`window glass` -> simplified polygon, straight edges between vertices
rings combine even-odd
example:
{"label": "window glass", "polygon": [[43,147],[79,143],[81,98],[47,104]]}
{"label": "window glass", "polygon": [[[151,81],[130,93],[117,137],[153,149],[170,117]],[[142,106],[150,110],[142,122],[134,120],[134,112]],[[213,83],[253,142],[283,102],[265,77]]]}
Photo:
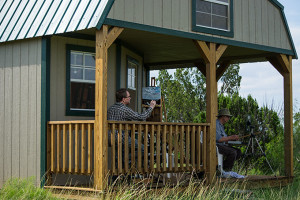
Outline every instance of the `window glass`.
{"label": "window glass", "polygon": [[128,88],[132,89],[136,89],[136,74],[137,64],[133,63],[135,62],[128,61],[128,67],[127,74],[128,72],[127,81]]}
{"label": "window glass", "polygon": [[216,29],[229,30],[229,0],[196,0],[196,25],[199,26],[214,28]]}
{"label": "window glass", "polygon": [[95,54],[88,52],[72,51],[71,49],[70,56],[70,110],[94,110],[95,106]]}

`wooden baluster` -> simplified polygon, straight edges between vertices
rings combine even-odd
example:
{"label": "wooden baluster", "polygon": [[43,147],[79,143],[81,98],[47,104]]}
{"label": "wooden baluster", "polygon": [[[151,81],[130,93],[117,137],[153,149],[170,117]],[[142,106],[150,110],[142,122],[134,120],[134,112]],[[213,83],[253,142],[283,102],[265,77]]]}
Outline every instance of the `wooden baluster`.
{"label": "wooden baluster", "polygon": [[185,154],[184,151],[184,141],[185,139],[184,135],[185,137],[184,131],[184,127],[182,124],[180,134],[180,167],[181,171],[184,171],[185,170],[184,167]]}
{"label": "wooden baluster", "polygon": [[169,171],[172,171],[173,169],[173,165],[172,161],[173,161],[172,157],[173,151],[173,145],[172,143],[173,139],[172,126],[171,124],[169,127],[169,136],[168,140],[169,152],[168,154],[169,158],[169,163],[168,167]]}
{"label": "wooden baluster", "polygon": [[88,126],[88,166],[87,173],[90,174],[91,174],[92,162],[92,155],[91,157],[92,153],[92,132],[91,127],[92,129],[92,124],[89,123]]}
{"label": "wooden baluster", "polygon": [[111,136],[111,146],[112,154],[111,158],[112,166],[112,172],[114,175],[117,174],[116,167],[116,155],[115,148],[116,150],[115,137],[116,130],[115,125],[115,123],[112,124],[111,133],[110,132]]}
{"label": "wooden baluster", "polygon": [[192,170],[195,170],[196,169],[195,162],[196,164],[195,159],[195,155],[196,157],[195,150],[195,126],[192,127],[191,140],[191,164]]}
{"label": "wooden baluster", "polygon": [[122,124],[119,124],[118,135],[118,174],[121,174],[122,172]]}
{"label": "wooden baluster", "polygon": [[161,165],[160,156],[162,155],[160,142],[161,141],[160,139],[161,125],[158,125],[157,129],[156,142],[156,165],[157,169],[156,167],[156,172],[161,172]]}
{"label": "wooden baluster", "polygon": [[57,139],[56,145],[57,151],[56,160],[57,158],[56,163],[57,161],[56,167],[56,171],[57,173],[60,172],[60,165],[61,151],[61,147],[60,140],[61,142],[60,137],[61,139],[60,134],[60,126],[61,125],[57,124],[57,129],[56,136],[57,134],[56,141]]}
{"label": "wooden baluster", "polygon": [[175,166],[174,166],[175,168],[174,169],[177,173],[178,169],[178,125],[175,126],[174,142],[174,162]]}
{"label": "wooden baluster", "polygon": [[73,157],[73,134],[72,125],[70,122],[69,127],[69,173],[72,173]]}
{"label": "wooden baluster", "polygon": [[148,170],[148,126],[146,123],[144,133],[144,172],[146,172],[147,174]]}
{"label": "wooden baluster", "polygon": [[207,132],[209,132],[209,126],[208,129],[205,125],[204,127],[203,134],[203,140],[202,138],[203,144],[203,152],[202,150],[203,154],[202,153],[203,157],[203,167],[205,171],[206,169],[206,162],[207,164],[206,157],[206,145],[207,147],[206,142]]}
{"label": "wooden baluster", "polygon": [[190,170],[190,127],[188,124],[186,134],[186,170]]}
{"label": "wooden baluster", "polygon": [[154,171],[154,135],[155,129],[154,131],[154,126],[152,123],[151,127],[150,142],[150,168],[152,174]]}
{"label": "wooden baluster", "polygon": [[86,124],[82,123],[81,128],[81,173],[84,174],[85,172],[86,156],[85,157],[86,153],[86,140],[85,125]]}
{"label": "wooden baluster", "polygon": [[66,172],[66,167],[67,163],[66,165],[67,157],[67,153],[66,149],[67,147],[67,143],[66,128],[66,124],[63,124],[63,154],[62,158],[63,156],[63,161],[62,172]]}
{"label": "wooden baluster", "polygon": [[135,154],[136,154],[135,149],[136,148],[135,145],[135,124],[132,124],[131,135],[131,169],[132,171],[130,172],[135,172],[136,169],[135,164],[136,163]]}
{"label": "wooden baluster", "polygon": [[75,136],[74,134],[75,138],[75,173],[78,173],[79,171],[79,141],[78,137],[79,133],[79,125],[77,122],[75,125]]}
{"label": "wooden baluster", "polygon": [[139,124],[138,127],[138,170],[141,174],[142,170],[142,155],[141,151],[142,139],[142,133],[141,128],[142,128],[141,126],[143,125]]}
{"label": "wooden baluster", "polygon": [[55,134],[54,136],[55,131],[55,127],[52,123],[51,125],[51,172],[55,172],[56,171],[55,166]]}
{"label": "wooden baluster", "polygon": [[201,143],[200,139],[201,135],[201,126],[198,126],[196,141],[196,148],[197,164],[197,168],[195,169],[200,170],[201,162]]}
{"label": "wooden baluster", "polygon": [[162,148],[162,152],[163,168],[164,173],[166,170],[166,141],[167,129],[167,125],[164,125],[163,136],[162,140],[163,140]]}
{"label": "wooden baluster", "polygon": [[129,159],[128,155],[129,157],[128,153],[129,155],[128,148],[128,124],[126,124],[125,127],[125,142],[124,149],[125,147],[124,152],[125,155],[124,156],[125,161],[124,159],[125,167],[124,165],[125,172],[123,173],[127,173],[129,172],[128,169],[128,165]]}

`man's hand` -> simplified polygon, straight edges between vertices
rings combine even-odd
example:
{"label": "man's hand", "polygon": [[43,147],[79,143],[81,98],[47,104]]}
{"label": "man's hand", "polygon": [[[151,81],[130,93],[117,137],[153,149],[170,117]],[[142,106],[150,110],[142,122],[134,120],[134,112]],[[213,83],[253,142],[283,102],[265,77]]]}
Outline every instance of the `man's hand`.
{"label": "man's hand", "polygon": [[228,136],[228,141],[234,141],[239,139],[239,136],[237,135],[230,135],[232,136]]}
{"label": "man's hand", "polygon": [[153,99],[150,103],[150,107],[153,109],[155,107],[156,103],[155,99],[154,101]]}

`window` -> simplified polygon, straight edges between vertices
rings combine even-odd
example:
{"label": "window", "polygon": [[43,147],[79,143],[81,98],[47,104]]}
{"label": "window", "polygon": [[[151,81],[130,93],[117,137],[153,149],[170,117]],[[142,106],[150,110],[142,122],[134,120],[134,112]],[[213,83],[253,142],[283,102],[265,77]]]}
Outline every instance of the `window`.
{"label": "window", "polygon": [[67,92],[67,98],[66,106],[67,104],[66,115],[92,116],[94,115],[95,105],[95,54],[93,48],[76,46],[71,45],[67,45]]}
{"label": "window", "polygon": [[202,32],[215,34],[233,37],[233,25],[232,0],[194,0],[193,7],[193,31],[197,31]]}
{"label": "window", "polygon": [[130,59],[128,61],[128,82],[127,80],[128,87],[129,89],[136,90],[136,78],[137,64],[133,61]]}

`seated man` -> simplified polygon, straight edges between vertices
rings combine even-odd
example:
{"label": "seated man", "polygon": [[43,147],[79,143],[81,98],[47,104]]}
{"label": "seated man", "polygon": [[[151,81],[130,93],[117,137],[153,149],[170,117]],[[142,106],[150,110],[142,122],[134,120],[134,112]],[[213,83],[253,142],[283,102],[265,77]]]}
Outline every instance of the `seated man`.
{"label": "seated man", "polygon": [[223,162],[223,169],[226,171],[231,171],[233,167],[235,160],[239,159],[241,155],[241,153],[240,149],[235,148],[228,145],[228,141],[234,141],[239,139],[239,135],[233,135],[229,136],[225,133],[224,126],[230,119],[231,115],[228,109],[220,109],[217,117],[216,124],[216,144],[218,148],[219,152],[219,153],[224,155],[225,159]]}
{"label": "seated man", "polygon": [[[156,104],[156,101],[152,100],[150,103],[150,107],[144,112],[140,114],[140,113],[134,111],[130,108],[126,106],[130,104],[131,97],[127,89],[123,88],[120,88],[116,93],[116,100],[117,102],[108,109],[107,114],[107,118],[108,120],[119,121],[143,121],[147,119],[151,114]],[[124,145],[125,141],[124,136],[125,138],[124,130],[122,133],[122,144]],[[128,140],[128,146],[130,150],[131,142],[131,138],[129,135]],[[111,140],[111,135],[109,131],[108,136],[108,137],[109,145]],[[137,140],[135,140],[135,147],[137,151],[138,144]],[[143,145],[142,144],[141,149],[143,153],[144,149]],[[122,155],[124,155],[124,146],[122,149]],[[117,130],[115,133],[115,137],[117,140]],[[135,155],[137,160],[137,152]],[[129,158],[131,159],[131,157],[129,154]],[[130,132],[129,130],[129,134],[130,136]]]}

